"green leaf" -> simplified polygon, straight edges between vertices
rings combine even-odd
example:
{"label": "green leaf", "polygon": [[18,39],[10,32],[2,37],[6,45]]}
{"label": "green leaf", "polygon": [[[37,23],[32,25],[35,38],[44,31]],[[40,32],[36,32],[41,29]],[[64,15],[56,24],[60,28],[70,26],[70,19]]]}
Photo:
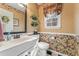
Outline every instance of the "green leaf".
{"label": "green leaf", "polygon": [[35,16],[33,15],[31,16],[32,20],[36,20],[39,19]]}

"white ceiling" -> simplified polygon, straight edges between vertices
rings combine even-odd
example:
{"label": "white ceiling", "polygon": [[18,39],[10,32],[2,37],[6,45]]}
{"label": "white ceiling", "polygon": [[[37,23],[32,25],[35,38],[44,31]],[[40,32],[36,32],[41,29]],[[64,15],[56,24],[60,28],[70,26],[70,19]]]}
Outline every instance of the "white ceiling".
{"label": "white ceiling", "polygon": [[22,7],[17,4],[19,3],[7,3],[8,5],[20,11],[25,12],[25,7]]}

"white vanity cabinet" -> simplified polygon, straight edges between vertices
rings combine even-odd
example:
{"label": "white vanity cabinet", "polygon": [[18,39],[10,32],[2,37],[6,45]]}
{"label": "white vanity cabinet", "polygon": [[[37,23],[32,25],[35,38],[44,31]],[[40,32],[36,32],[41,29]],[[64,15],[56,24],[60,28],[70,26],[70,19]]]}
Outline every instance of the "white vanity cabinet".
{"label": "white vanity cabinet", "polygon": [[[3,48],[5,47],[5,49],[3,49],[2,51],[0,51],[0,56],[20,56],[23,55],[25,52],[28,52],[31,51],[34,47],[36,43],[37,40],[37,38],[34,38],[34,39],[29,39],[24,41],[24,43],[23,42],[20,44],[16,43],[15,46],[13,46],[6,49],[7,46],[2,47]],[[18,40],[17,40],[18,41]],[[29,40],[29,41],[28,41]],[[15,41],[16,42],[16,41]],[[20,43],[20,42],[19,43]],[[17,44],[17,45],[16,44]],[[1,48],[1,47],[0,48]]]}

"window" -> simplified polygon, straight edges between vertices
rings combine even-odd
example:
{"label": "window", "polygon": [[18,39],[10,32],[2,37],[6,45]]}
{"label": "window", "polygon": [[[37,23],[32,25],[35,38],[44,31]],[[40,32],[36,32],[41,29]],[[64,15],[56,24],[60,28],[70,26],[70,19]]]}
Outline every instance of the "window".
{"label": "window", "polygon": [[59,29],[61,26],[61,16],[62,8],[62,4],[60,3],[56,3],[54,4],[46,5],[46,7],[44,7],[44,16],[45,24],[45,28],[48,28],[51,29],[49,28],[54,29]]}

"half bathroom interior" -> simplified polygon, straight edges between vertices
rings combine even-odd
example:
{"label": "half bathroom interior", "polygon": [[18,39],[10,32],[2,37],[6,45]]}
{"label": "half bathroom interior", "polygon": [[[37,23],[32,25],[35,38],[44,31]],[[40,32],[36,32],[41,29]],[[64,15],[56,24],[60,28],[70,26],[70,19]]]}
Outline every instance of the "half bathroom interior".
{"label": "half bathroom interior", "polygon": [[0,3],[0,56],[79,56],[79,25],[78,27],[79,19],[79,3]]}

